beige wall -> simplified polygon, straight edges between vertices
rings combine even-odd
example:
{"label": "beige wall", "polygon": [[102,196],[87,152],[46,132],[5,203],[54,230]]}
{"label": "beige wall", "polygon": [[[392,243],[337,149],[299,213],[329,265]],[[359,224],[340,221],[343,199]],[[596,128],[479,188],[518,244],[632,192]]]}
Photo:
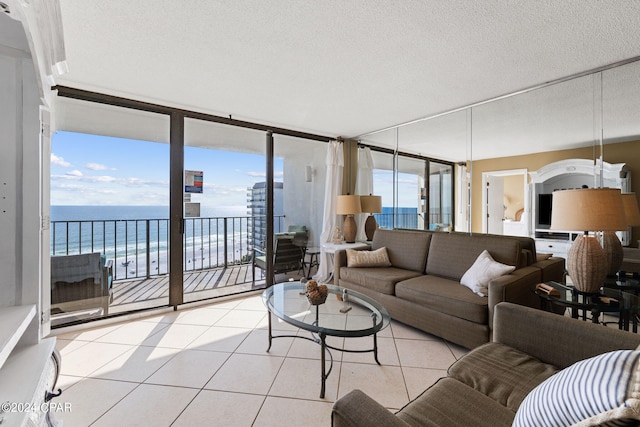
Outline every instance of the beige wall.
{"label": "beige wall", "polygon": [[[517,169],[522,168],[532,172],[550,163],[561,160],[576,158],[593,159],[595,150],[591,147],[577,149],[538,153],[522,156],[517,156],[473,161],[472,192],[473,201],[472,214],[472,232],[482,232],[482,207],[480,201],[482,200],[481,185],[483,172]],[[604,160],[609,163],[625,163],[631,171],[631,190],[640,195],[640,141],[634,141],[604,145]],[[634,227],[630,246],[636,246],[636,242],[640,237],[640,227]]]}

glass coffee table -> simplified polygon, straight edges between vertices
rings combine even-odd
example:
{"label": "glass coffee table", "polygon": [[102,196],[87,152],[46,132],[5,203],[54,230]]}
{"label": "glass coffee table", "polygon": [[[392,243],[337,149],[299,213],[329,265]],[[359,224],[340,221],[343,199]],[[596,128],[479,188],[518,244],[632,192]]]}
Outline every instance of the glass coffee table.
{"label": "glass coffee table", "polygon": [[[321,385],[320,398],[324,398],[326,380],[331,372],[333,365],[333,358],[330,349],[339,351],[356,353],[373,352],[375,361],[379,364],[377,353],[377,333],[387,327],[390,322],[390,317],[386,309],[378,302],[367,296],[352,290],[348,290],[348,303],[341,301],[344,288],[327,284],[329,294],[325,303],[318,305],[311,305],[305,295],[306,285],[299,282],[284,282],[275,285],[265,290],[262,295],[263,301],[269,312],[269,346],[266,352],[270,350],[273,338],[286,337],[300,338],[310,340],[320,345],[321,351]],[[327,336],[338,337],[358,337],[373,336],[373,345],[371,349],[359,350],[351,350],[329,346],[326,341]],[[272,315],[291,325],[310,332],[310,337],[296,335],[272,335]],[[328,353],[330,360],[330,366],[326,369],[326,357]]]}

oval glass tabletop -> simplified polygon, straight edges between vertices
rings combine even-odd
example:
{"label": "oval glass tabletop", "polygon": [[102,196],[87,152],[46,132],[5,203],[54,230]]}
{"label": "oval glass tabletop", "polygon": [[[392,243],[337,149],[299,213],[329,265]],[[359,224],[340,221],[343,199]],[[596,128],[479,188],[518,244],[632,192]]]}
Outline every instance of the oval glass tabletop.
{"label": "oval glass tabletop", "polygon": [[317,306],[311,305],[305,294],[306,286],[298,282],[285,282],[274,285],[263,292],[263,301],[268,310],[274,315],[290,324],[312,332],[325,334],[329,336],[350,337],[357,337],[375,334],[389,325],[390,317],[386,309],[378,302],[367,296],[352,290],[348,289],[348,305],[350,309],[344,313],[340,310],[345,308],[345,303],[341,299],[344,288],[332,285],[327,285],[329,292],[326,302]]}

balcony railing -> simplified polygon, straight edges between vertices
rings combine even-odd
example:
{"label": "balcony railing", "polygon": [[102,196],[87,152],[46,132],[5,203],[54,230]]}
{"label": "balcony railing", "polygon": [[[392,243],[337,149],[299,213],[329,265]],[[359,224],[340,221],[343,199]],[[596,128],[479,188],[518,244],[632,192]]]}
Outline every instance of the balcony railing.
{"label": "balcony railing", "polygon": [[[169,219],[135,219],[131,220],[91,220],[51,221],[50,255],[54,256],[101,252],[105,258],[114,260],[114,280],[142,278],[168,274],[169,226]],[[195,271],[250,263],[254,245],[261,246],[264,240],[260,230],[254,225],[264,219],[263,217],[227,217],[189,218],[185,219],[183,271]],[[274,217],[275,232],[283,231],[284,215]]]}
{"label": "balcony railing", "polygon": [[[125,219],[121,220],[88,220],[52,221],[50,251],[51,256],[99,252],[107,259],[114,260],[114,280],[145,278],[168,274],[169,219]],[[183,271],[196,271],[250,263],[254,245],[264,250],[266,216],[189,218],[185,219]],[[394,225],[393,214],[375,214],[378,225],[383,228],[424,228],[422,217],[416,213],[398,213]],[[434,214],[430,218],[430,224],[450,224],[450,214],[444,218]],[[274,217],[275,233],[284,231],[284,214]]]}
{"label": "balcony railing", "polygon": [[[416,229],[425,229],[424,215],[416,212],[412,212],[410,213],[395,213],[395,225],[394,222],[394,213],[373,214],[379,227],[389,229],[397,228]],[[440,214],[434,213],[429,215],[429,217],[426,228],[429,229],[431,225],[447,225],[452,224],[451,219],[451,214]]]}

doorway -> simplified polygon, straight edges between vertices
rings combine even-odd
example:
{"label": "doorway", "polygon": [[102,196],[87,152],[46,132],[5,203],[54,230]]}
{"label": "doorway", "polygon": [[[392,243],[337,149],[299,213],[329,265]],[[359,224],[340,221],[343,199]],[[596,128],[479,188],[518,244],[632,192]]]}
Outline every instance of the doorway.
{"label": "doorway", "polygon": [[486,172],[482,174],[484,191],[482,196],[483,216],[483,233],[504,235],[529,236],[530,232],[529,217],[530,208],[529,203],[528,174],[527,169],[510,170]]}

